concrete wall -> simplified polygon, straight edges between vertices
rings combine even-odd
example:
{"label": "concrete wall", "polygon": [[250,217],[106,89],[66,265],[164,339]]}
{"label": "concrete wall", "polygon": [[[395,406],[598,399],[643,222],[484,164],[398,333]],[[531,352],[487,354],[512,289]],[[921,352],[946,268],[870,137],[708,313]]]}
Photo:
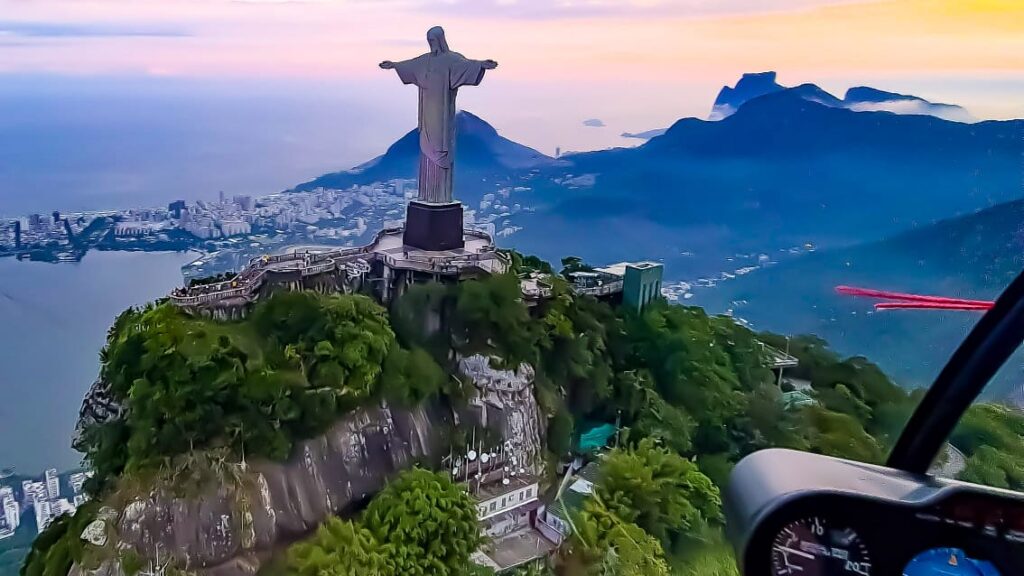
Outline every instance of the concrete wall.
{"label": "concrete wall", "polygon": [[628,265],[625,271],[623,289],[623,304],[640,311],[652,300],[660,296],[663,272],[663,265],[654,263],[643,263],[635,265]]}
{"label": "concrete wall", "polygon": [[537,499],[539,494],[539,486],[536,482],[529,485],[487,500],[480,501],[477,506],[479,519],[483,520],[492,517],[530,502]]}

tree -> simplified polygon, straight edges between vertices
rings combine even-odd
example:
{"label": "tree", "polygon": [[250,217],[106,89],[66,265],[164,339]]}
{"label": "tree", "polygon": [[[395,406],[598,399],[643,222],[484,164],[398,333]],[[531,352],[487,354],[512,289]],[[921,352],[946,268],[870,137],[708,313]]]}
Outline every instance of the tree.
{"label": "tree", "polygon": [[601,464],[601,474],[596,490],[599,497],[616,516],[627,522],[632,522],[667,545],[675,535],[701,529],[709,523],[718,523],[721,519],[721,503],[718,488],[698,468],[694,463],[665,448],[658,447],[651,438],[641,440],[635,448],[613,450]]}
{"label": "tree", "polygon": [[503,252],[510,257],[512,263],[511,270],[515,275],[528,274],[534,272],[549,274],[553,274],[553,268],[549,263],[538,257],[533,255],[525,255],[513,250],[504,250]]}
{"label": "tree", "polygon": [[445,321],[453,309],[457,289],[440,283],[430,282],[410,286],[397,298],[392,302],[390,309],[391,324],[401,344],[408,348],[424,348],[439,362],[443,362],[447,357],[452,345]]}
{"label": "tree", "polygon": [[594,412],[605,412],[606,418],[615,414],[604,407],[613,392],[617,348],[621,347],[618,340],[623,331],[622,321],[609,306],[588,296],[574,296],[563,280],[557,279],[553,281],[553,297],[541,306],[539,326],[540,332],[537,346],[540,352],[540,364],[546,378],[565,391],[570,409],[575,416],[584,417]]}
{"label": "tree", "polygon": [[573,530],[571,555],[583,564],[588,573],[597,576],[668,576],[669,571],[660,542],[635,524],[622,519],[602,503],[599,496],[586,501],[582,511],[573,515]]}
{"label": "tree", "polygon": [[1010,451],[1024,457],[1024,443],[1021,439],[1024,434],[1024,417],[1005,407],[981,404],[969,407],[951,437],[950,442],[966,454],[971,455],[980,448],[987,446]]}
{"label": "tree", "polygon": [[572,450],[575,425],[574,419],[565,407],[560,407],[548,421],[547,437],[548,447],[551,453],[556,455],[560,458],[564,458]]}
{"label": "tree", "polygon": [[990,446],[982,446],[968,459],[964,471],[960,474],[960,479],[970,482],[1000,488],[1019,490],[1024,489],[1024,464],[1020,460],[1018,456],[1007,453]]}
{"label": "tree", "polygon": [[656,390],[671,405],[684,408],[697,424],[693,439],[693,450],[698,453],[721,452],[733,449],[729,426],[741,414],[744,402],[741,379],[735,370],[727,345],[722,345],[722,326],[715,323],[699,308],[674,306],[662,303],[650,306],[640,314],[630,314],[626,320],[626,330],[629,338],[630,356],[628,362],[631,368],[648,369],[653,377]]}
{"label": "tree", "polygon": [[411,407],[439,394],[447,385],[449,377],[428,353],[419,347],[410,351],[396,346],[389,353],[385,360],[381,380],[381,392],[384,397],[400,406]]}
{"label": "tree", "polygon": [[382,551],[398,575],[468,575],[469,555],[479,547],[481,541],[475,504],[467,493],[456,485],[444,474],[437,474],[421,469],[413,469],[402,474],[375,497],[366,510],[363,520],[364,525],[383,546]]}
{"label": "tree", "polygon": [[819,406],[804,408],[807,418],[806,425],[810,427],[810,450],[826,455],[871,463],[880,463],[883,459],[883,452],[878,442],[866,432],[858,421],[851,416],[830,411]]}
{"label": "tree", "polygon": [[382,551],[381,545],[371,532],[358,524],[332,517],[318,529],[314,537],[291,547],[287,553],[289,573],[301,576],[388,576],[396,574]]}
{"label": "tree", "polygon": [[[279,459],[286,457],[295,440],[321,432],[342,413],[376,397],[385,357],[398,346],[384,309],[365,296],[340,295],[326,296],[309,292],[281,292],[258,304],[248,320],[229,323],[191,317],[168,303],[130,310],[118,317],[102,356],[101,377],[124,410],[124,417],[86,429],[80,446],[98,474],[91,486],[103,486],[124,469],[137,470],[159,466],[165,459],[193,450],[229,444],[239,452]],[[405,369],[427,374],[408,395],[413,397],[428,396],[441,379],[418,352],[403,355]]]}
{"label": "tree", "polygon": [[645,409],[641,411],[630,429],[630,437],[648,438],[658,441],[678,454],[687,453],[692,449],[692,440],[695,428],[695,422],[684,409],[678,408],[671,405],[655,393],[650,399]]}
{"label": "tree", "polygon": [[87,525],[95,519],[100,504],[93,502],[89,502],[78,508],[73,515],[64,515],[56,519],[33,541],[32,546],[20,569],[20,576],[66,576],[75,562],[84,562],[86,546],[80,536]]}
{"label": "tree", "polygon": [[480,353],[499,356],[510,366],[517,366],[522,362],[536,363],[536,335],[527,307],[523,302],[519,281],[513,274],[500,274],[480,280],[458,284],[455,306],[451,324],[452,338],[456,349],[467,354]]}
{"label": "tree", "polygon": [[990,486],[1020,490],[1024,487],[1024,415],[1004,406],[980,404],[969,408],[951,437],[950,442],[968,456],[966,468],[961,474],[961,479]]}
{"label": "tree", "polygon": [[740,454],[746,454],[765,448],[774,447],[804,450],[808,448],[808,428],[805,420],[799,412],[787,410],[783,402],[781,392],[773,384],[763,384],[745,397],[746,409],[734,425],[739,438]]}
{"label": "tree", "polygon": [[863,423],[869,422],[872,418],[873,413],[871,408],[856,395],[852,391],[846,384],[836,383],[834,387],[818,390],[816,396],[820,403],[830,410],[851,416]]}
{"label": "tree", "polygon": [[594,271],[593,267],[583,261],[582,258],[575,256],[569,256],[561,258],[562,269],[560,272],[561,275],[565,276],[574,272],[585,271]]}

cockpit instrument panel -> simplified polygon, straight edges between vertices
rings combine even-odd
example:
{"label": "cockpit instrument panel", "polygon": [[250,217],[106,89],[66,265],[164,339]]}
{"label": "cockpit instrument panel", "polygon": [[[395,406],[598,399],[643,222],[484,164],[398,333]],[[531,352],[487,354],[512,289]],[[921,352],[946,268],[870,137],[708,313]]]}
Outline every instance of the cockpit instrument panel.
{"label": "cockpit instrument panel", "polygon": [[725,503],[729,532],[745,576],[1024,576],[1024,497],[1015,493],[790,450],[767,450],[750,455],[736,466],[726,493]]}

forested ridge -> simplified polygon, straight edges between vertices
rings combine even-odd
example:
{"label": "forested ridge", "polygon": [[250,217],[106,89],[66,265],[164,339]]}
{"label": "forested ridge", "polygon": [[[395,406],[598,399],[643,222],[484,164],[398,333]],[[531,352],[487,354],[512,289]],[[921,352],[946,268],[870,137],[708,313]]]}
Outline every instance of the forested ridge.
{"label": "forested ridge", "polygon": [[[580,431],[596,422],[620,422],[617,445],[603,457],[594,495],[573,513],[573,534],[548,567],[529,570],[562,574],[735,575],[730,552],[723,543],[720,492],[733,465],[745,455],[765,447],[785,447],[871,462],[881,462],[921,395],[900,388],[866,358],[841,358],[817,337],[755,333],[726,317],[708,316],[702,309],[655,302],[640,313],[575,294],[557,274],[551,278],[553,296],[530,308],[522,299],[517,274],[552,271],[549,264],[513,253],[513,272],[456,285],[416,284],[386,309],[366,296],[281,292],[257,304],[245,320],[226,322],[192,317],[164,302],[129,310],[116,319],[103,352],[101,378],[124,408],[123,416],[85,431],[85,462],[97,472],[88,489],[103,503],[130,487],[169,475],[185,485],[204,453],[222,458],[286,459],[296,441],[314,436],[353,409],[378,402],[410,407],[426,401],[462,406],[471,391],[458,372],[457,357],[481,352],[512,367],[528,361],[536,370],[536,394],[547,421],[546,446],[550,467],[573,454]],[[475,506],[445,475],[416,468],[399,476],[356,517],[330,520],[317,533],[276,558],[264,571],[315,576],[485,573],[467,559],[479,543]],[[970,409],[952,442],[968,456],[963,478],[1003,487],[1024,488],[1024,416],[994,404]],[[22,571],[24,576],[63,576],[74,561],[89,566],[100,558],[78,537],[97,509],[89,505],[39,537]],[[810,403],[794,405],[767,364],[765,344],[787,350],[801,362],[786,374],[810,383]],[[121,557],[127,576],[139,571],[138,558]],[[566,259],[565,266],[582,266],[578,259]]]}

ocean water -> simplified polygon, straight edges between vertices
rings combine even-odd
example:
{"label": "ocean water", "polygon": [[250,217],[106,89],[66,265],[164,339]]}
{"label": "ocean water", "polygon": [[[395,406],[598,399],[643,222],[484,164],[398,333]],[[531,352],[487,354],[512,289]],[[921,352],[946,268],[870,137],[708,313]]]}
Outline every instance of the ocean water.
{"label": "ocean water", "polygon": [[188,253],[98,252],[92,251],[81,262],[56,264],[0,259],[0,468],[14,466],[17,471],[29,474],[40,473],[46,468],[68,469],[80,463],[80,455],[69,446],[83,396],[98,373],[99,363],[98,354],[105,341],[106,332],[117,314],[132,305],[140,305],[162,296],[181,283],[180,266],[196,256]]}
{"label": "ocean water", "polygon": [[402,90],[387,91],[380,97],[369,97],[366,87],[357,84],[272,81],[247,81],[141,78],[4,77],[0,83],[0,218],[57,210],[86,210],[165,205],[174,199],[216,198],[218,193],[259,195],[278,192],[326,172],[349,168],[378,155],[416,123],[415,97]]}

